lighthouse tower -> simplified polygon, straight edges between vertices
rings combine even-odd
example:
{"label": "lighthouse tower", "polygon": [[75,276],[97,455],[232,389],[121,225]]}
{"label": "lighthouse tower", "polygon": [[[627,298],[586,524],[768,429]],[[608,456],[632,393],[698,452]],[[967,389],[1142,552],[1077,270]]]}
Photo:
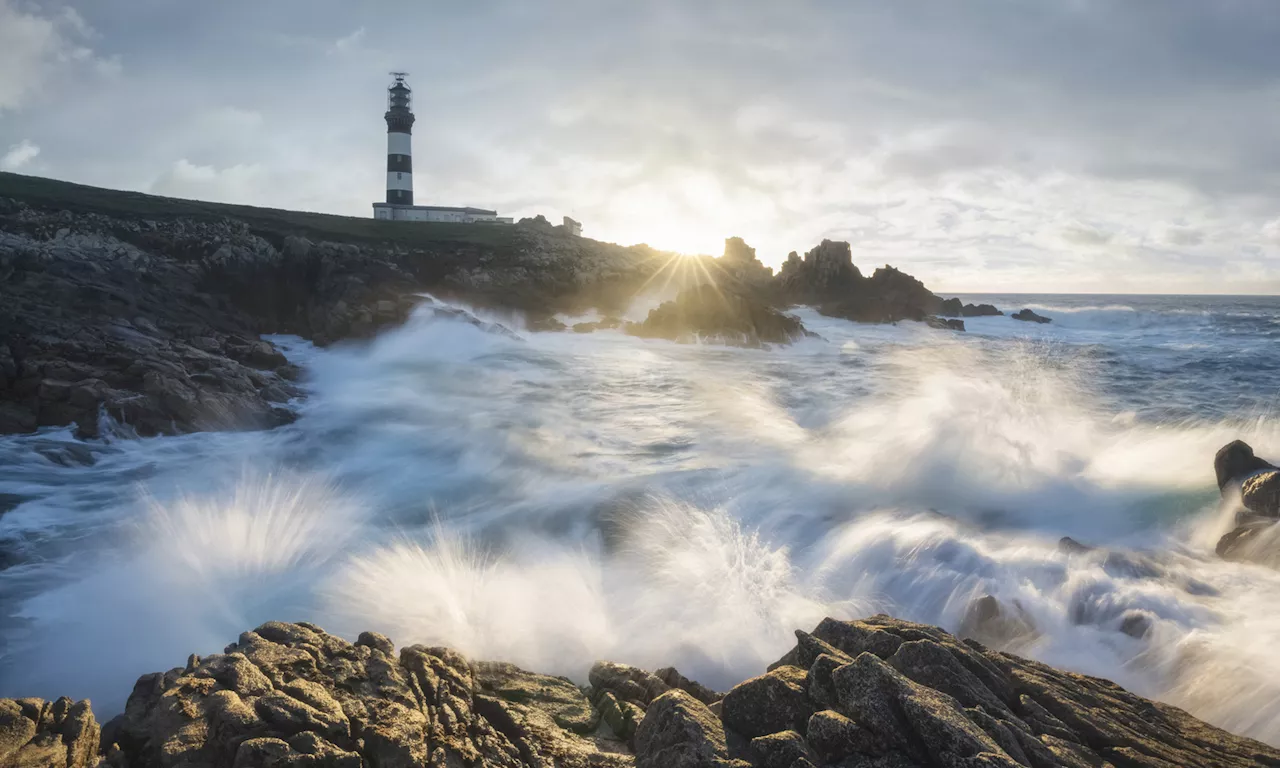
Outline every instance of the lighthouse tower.
{"label": "lighthouse tower", "polygon": [[411,149],[411,133],[415,118],[411,110],[411,90],[405,82],[406,73],[393,71],[394,82],[388,89],[388,106],[385,116],[388,134],[387,186],[386,204],[412,206],[414,201],[413,193]]}

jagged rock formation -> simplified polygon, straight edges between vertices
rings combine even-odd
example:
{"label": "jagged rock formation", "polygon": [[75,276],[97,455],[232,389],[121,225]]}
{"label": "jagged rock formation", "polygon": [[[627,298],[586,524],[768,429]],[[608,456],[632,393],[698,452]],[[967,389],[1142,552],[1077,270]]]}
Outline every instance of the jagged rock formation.
{"label": "jagged rock formation", "polygon": [[683,290],[674,301],[666,302],[650,311],[644,322],[626,324],[625,332],[637,336],[662,338],[680,341],[711,341],[728,345],[757,347],[763,344],[786,344],[809,335],[798,318],[778,311],[756,295],[748,292],[738,292],[729,287],[700,286]]}
{"label": "jagged rock formation", "polygon": [[905,319],[921,321],[942,311],[942,300],[927,290],[920,281],[890,266],[877,269],[870,278],[864,277],[853,263],[849,243],[824,240],[821,244],[806,254],[803,261],[792,251],[776,280],[776,292],[785,302],[814,305],[825,315],[841,317],[861,322],[894,322]]}
{"label": "jagged rock formation", "polygon": [[100,728],[87,701],[73,702],[65,697],[49,703],[39,699],[0,699],[0,766],[19,768],[88,768],[99,763]]}
{"label": "jagged rock formation", "polygon": [[1108,681],[1065,672],[956,638],[936,628],[879,616],[860,621],[825,620],[811,633],[797,632],[797,646],[766,672],[721,696],[669,669],[652,673],[620,664],[598,663],[591,669],[589,688],[499,663],[472,663],[451,649],[409,646],[396,653],[390,639],[366,632],[352,644],[308,624],[269,623],[243,635],[220,655],[190,658],[185,666],[139,678],[124,713],[99,730],[87,703],[0,700],[0,766],[80,768],[103,764],[119,768],[417,767],[642,768],[928,768],[1106,766],[1116,768],[1280,766],[1280,751],[1202,723],[1181,710],[1134,696]]}
{"label": "jagged rock formation", "polygon": [[967,317],[1000,316],[1004,313],[991,304],[964,304],[957,298],[943,300],[938,314],[944,317]]}
{"label": "jagged rock formation", "polygon": [[724,252],[718,264],[730,280],[750,286],[761,287],[767,286],[773,277],[773,269],[764,265],[756,256],[756,249],[751,247],[740,237],[726,238]]}

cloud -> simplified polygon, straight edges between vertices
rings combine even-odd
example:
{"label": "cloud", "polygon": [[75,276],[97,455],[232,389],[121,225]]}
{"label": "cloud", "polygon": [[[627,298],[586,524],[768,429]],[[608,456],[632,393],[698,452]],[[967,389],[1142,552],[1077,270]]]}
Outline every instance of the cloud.
{"label": "cloud", "polygon": [[18,143],[11,145],[6,153],[0,161],[0,168],[10,171],[14,171],[24,167],[40,154],[40,147],[25,139]]}
{"label": "cloud", "polygon": [[159,177],[153,182],[149,191],[164,196],[202,199],[223,202],[237,202],[264,205],[268,205],[270,191],[262,189],[263,168],[255,165],[237,165],[219,168],[209,165],[197,165],[184,158],[176,161]]}
{"label": "cloud", "polygon": [[1231,274],[1265,275],[1280,286],[1280,53],[1280,18],[1270,0],[1206,3],[1201,0],[1073,0],[1067,3],[835,0],[596,3],[579,0],[407,5],[390,15],[338,0],[229,0],[162,15],[154,2],[75,3],[81,14],[0,0],[0,148],[30,136],[41,144],[40,170],[77,181],[228,201],[368,216],[384,185],[386,70],[415,72],[414,173],[419,201],[497,207],[506,215],[573,215],[597,238],[715,251],[728,235],[744,236],[770,265],[827,237],[848,238],[860,265],[895,263],[940,290],[1228,289]]}
{"label": "cloud", "polygon": [[0,0],[0,111],[15,109],[23,105],[44,86],[68,70],[85,65],[102,73],[119,72],[119,59],[98,57],[86,44],[97,35],[81,15],[71,7],[65,7],[56,13],[42,14],[36,6],[9,0]]}
{"label": "cloud", "polygon": [[344,54],[360,48],[366,35],[366,28],[362,26],[351,33],[336,40],[331,47],[329,52],[335,54]]}

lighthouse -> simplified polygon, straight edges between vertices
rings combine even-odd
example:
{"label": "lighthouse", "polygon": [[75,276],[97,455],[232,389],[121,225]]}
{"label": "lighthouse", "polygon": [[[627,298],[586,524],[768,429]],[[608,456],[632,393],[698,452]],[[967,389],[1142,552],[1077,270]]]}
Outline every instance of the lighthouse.
{"label": "lighthouse", "polygon": [[406,72],[393,72],[394,82],[388,89],[388,104],[385,118],[388,134],[387,181],[386,204],[412,206],[414,200],[413,196],[411,134],[415,118],[411,110],[411,90],[405,82]]}
{"label": "lighthouse", "polygon": [[387,178],[385,202],[373,202],[374,218],[386,220],[438,222],[512,224],[512,218],[499,216],[495,210],[472,207],[436,206],[414,205],[411,141],[412,128],[415,120],[411,107],[411,90],[405,81],[408,73],[392,72],[393,82],[388,88],[387,107],[385,118],[387,129]]}

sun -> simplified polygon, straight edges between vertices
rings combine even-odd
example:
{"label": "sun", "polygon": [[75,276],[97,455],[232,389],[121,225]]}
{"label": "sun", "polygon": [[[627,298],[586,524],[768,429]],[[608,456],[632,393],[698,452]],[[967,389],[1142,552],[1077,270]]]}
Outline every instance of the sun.
{"label": "sun", "polygon": [[630,186],[612,195],[606,204],[603,218],[597,230],[609,240],[626,244],[645,243],[656,249],[688,255],[718,255],[723,252],[725,238],[739,234],[742,213],[731,204],[719,181],[710,174],[702,172],[667,174],[659,181],[650,181]]}

